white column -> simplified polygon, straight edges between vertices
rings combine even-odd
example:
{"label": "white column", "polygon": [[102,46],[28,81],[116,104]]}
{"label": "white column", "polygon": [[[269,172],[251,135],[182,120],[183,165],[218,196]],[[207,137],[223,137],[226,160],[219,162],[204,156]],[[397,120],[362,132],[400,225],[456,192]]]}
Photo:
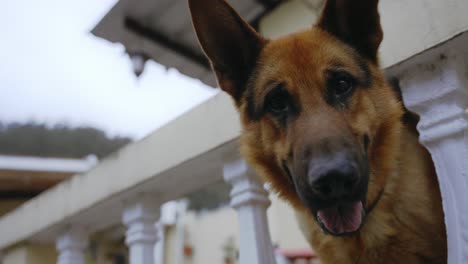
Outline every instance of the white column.
{"label": "white column", "polygon": [[157,241],[155,248],[155,264],[164,264],[165,258],[165,244],[164,246],[166,236],[164,223],[162,221],[158,221],[160,222],[156,223]]}
{"label": "white column", "polygon": [[57,264],[85,264],[85,251],[88,245],[88,235],[84,228],[80,227],[73,226],[69,228],[57,238],[56,245],[58,252],[58,257]]}
{"label": "white column", "polygon": [[159,210],[160,204],[156,202],[148,197],[145,197],[129,204],[125,209],[122,217],[124,225],[127,227],[125,243],[129,248],[129,260],[130,264],[154,264],[155,244],[157,240],[157,232],[155,224],[159,217]]}
{"label": "white column", "polygon": [[223,170],[225,180],[232,185],[231,198],[231,206],[237,210],[239,219],[240,229],[240,264],[266,264],[275,263],[272,244],[269,231],[266,210],[270,204],[268,193],[263,187],[263,185],[256,175],[242,159],[236,159],[225,162]]}
{"label": "white column", "polygon": [[468,263],[468,66],[467,62],[468,40],[468,33],[437,48],[419,55],[406,65],[401,66],[405,69],[400,72],[400,78],[404,100],[407,107],[420,115],[421,119],[418,125],[421,143],[427,147],[431,154],[437,171],[443,202],[448,240],[448,263],[452,264],[459,263]]}

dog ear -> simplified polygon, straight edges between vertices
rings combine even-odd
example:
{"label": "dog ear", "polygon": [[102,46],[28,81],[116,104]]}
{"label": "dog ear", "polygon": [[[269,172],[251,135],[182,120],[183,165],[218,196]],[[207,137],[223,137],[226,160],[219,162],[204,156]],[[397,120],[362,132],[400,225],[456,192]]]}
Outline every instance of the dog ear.
{"label": "dog ear", "polygon": [[255,32],[253,28],[241,18],[231,6],[223,0],[190,0],[188,1],[193,23],[200,45],[211,63],[212,68],[216,75],[219,86],[236,100],[240,98],[250,75],[254,68],[259,54],[264,43],[263,38]]}
{"label": "dog ear", "polygon": [[355,49],[363,56],[377,63],[378,49],[383,38],[383,34],[380,22],[380,18],[378,10],[378,0],[326,0],[318,25],[321,28],[337,37],[341,40],[350,45]]}

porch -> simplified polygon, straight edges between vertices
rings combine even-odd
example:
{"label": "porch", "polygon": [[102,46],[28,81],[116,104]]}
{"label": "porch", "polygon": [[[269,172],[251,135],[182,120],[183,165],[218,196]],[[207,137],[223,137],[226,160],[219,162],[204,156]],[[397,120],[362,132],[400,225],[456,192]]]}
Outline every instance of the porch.
{"label": "porch", "polygon": [[[88,172],[79,174],[38,196],[0,219],[0,248],[6,256],[15,245],[25,241],[35,244],[56,244],[59,264],[85,264],[84,252],[89,245],[90,235],[121,223],[125,228],[125,239],[131,264],[154,263],[158,256],[155,252],[158,243],[158,223],[161,205],[211,184],[224,180],[231,185],[231,205],[237,212],[239,224],[240,250],[239,263],[275,263],[275,257],[270,235],[266,210],[270,203],[269,194],[255,174],[239,155],[237,142],[241,129],[237,114],[229,97],[222,92],[138,142],[129,145],[103,160]],[[442,194],[448,237],[449,263],[468,263],[468,197],[465,192],[468,188],[468,73],[468,19],[465,14],[468,9],[468,3],[462,0],[452,0],[442,3],[436,0],[396,1],[385,0],[380,3],[385,35],[381,58],[389,76],[395,76],[400,80],[406,107],[422,116],[418,126],[421,142],[429,149],[435,162]],[[274,19],[265,15],[259,22],[259,27],[267,34],[275,35],[275,24],[291,18],[290,10],[302,1],[288,1],[282,5],[275,6],[271,14]],[[196,70],[204,65],[187,65],[187,75],[197,71],[197,79],[206,74]],[[159,44],[146,44],[138,48],[147,54],[145,49],[156,50]],[[124,1],[120,1],[117,5],[124,6]],[[191,59],[185,55],[182,61]],[[4,264],[12,263],[5,258]],[[174,56],[181,56],[173,50]],[[413,15],[417,9],[419,16]]]}

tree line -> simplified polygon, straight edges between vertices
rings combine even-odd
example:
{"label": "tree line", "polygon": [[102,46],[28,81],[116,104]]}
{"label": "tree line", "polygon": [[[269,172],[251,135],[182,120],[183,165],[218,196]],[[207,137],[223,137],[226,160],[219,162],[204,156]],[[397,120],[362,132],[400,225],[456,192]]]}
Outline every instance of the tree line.
{"label": "tree line", "polygon": [[64,124],[60,124],[53,126],[47,126],[43,124],[31,123],[4,123],[0,122],[0,154],[7,155],[18,155],[48,157],[82,158],[88,155],[93,154],[101,158],[117,150],[130,142],[130,138],[121,136],[111,137],[107,136],[104,131],[90,127],[80,127],[74,128]]}

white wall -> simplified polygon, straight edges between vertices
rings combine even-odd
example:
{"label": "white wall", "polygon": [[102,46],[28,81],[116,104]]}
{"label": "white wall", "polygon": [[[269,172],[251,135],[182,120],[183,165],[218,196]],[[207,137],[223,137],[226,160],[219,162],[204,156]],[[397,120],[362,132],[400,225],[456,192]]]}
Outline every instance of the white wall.
{"label": "white wall", "polygon": [[[460,33],[468,30],[468,0],[381,0],[379,5],[384,33],[384,40],[381,47],[381,58],[383,67],[389,67],[453,37]],[[273,12],[265,17],[260,23],[260,32],[267,37],[273,38],[302,29],[310,27],[318,17],[320,10],[312,0],[291,0],[282,5]]]}

